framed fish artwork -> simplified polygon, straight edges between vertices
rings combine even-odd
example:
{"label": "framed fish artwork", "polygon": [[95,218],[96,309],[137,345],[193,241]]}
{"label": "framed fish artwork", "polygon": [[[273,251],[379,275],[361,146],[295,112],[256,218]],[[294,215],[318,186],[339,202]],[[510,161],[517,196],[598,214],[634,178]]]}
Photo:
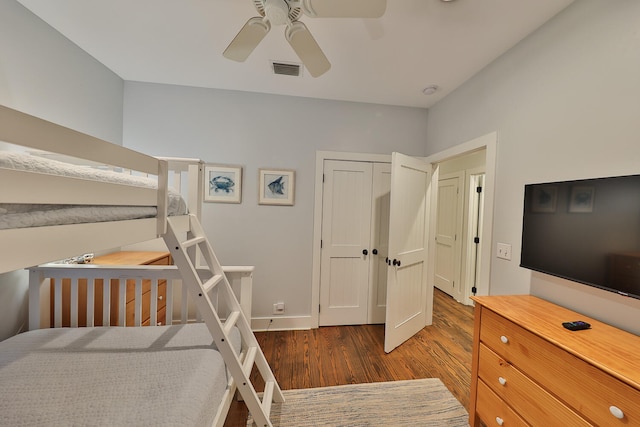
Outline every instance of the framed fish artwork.
{"label": "framed fish artwork", "polygon": [[259,169],[259,204],[264,205],[286,205],[290,206],[294,205],[295,183],[295,170],[265,169]]}
{"label": "framed fish artwork", "polygon": [[242,167],[238,166],[220,165],[205,165],[204,182],[204,202],[210,202],[233,203],[241,203],[242,187]]}

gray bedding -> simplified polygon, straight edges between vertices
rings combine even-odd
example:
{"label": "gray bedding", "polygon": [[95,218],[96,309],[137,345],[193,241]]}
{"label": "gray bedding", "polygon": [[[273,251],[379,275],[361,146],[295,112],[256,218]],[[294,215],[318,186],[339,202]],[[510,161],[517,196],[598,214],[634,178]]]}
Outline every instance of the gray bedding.
{"label": "gray bedding", "polygon": [[[155,206],[97,206],[75,205],[23,204],[14,204],[0,203],[0,229],[6,229],[45,226],[126,220],[142,218],[150,218],[157,216],[157,210]],[[92,168],[73,165],[20,152],[0,151],[0,168],[75,178],[156,189],[158,184],[154,179]],[[168,215],[182,215],[187,212],[185,200],[174,189],[168,188]]]}
{"label": "gray bedding", "polygon": [[[20,334],[0,343],[0,425],[25,426],[29,425],[54,426],[88,425],[97,426],[171,426],[210,425],[227,385],[227,372],[220,353],[210,347],[212,339],[205,324],[182,325],[151,327],[115,327],[43,329]],[[238,352],[240,345],[238,330],[234,330],[230,339]]]}

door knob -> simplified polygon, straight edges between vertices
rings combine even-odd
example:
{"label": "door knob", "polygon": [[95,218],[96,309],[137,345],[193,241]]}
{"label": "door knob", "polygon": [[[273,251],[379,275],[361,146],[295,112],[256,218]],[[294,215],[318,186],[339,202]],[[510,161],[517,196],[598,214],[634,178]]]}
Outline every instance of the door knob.
{"label": "door knob", "polygon": [[372,251],[373,255],[377,255],[378,254],[378,250],[374,248]]}
{"label": "door knob", "polygon": [[368,251],[367,249],[363,249],[362,254],[366,256],[367,254],[368,256]]}

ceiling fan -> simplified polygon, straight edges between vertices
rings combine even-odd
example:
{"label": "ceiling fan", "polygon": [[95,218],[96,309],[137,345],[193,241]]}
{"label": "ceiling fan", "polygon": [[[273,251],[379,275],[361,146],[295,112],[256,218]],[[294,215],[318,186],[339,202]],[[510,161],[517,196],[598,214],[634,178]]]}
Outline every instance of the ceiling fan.
{"label": "ceiling fan", "polygon": [[226,58],[240,62],[244,62],[270,30],[272,25],[285,25],[285,37],[309,72],[314,77],[318,77],[330,69],[331,65],[320,47],[304,24],[298,20],[302,14],[313,17],[337,18],[341,17],[354,18],[377,18],[382,16],[386,9],[386,0],[252,0],[260,16],[250,18],[231,42],[222,55]]}

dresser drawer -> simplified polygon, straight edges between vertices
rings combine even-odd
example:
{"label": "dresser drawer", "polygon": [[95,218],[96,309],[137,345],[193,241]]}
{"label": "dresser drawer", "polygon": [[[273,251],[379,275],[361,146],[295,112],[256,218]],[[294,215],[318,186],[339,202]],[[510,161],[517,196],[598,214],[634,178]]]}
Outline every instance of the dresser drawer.
{"label": "dresser drawer", "polygon": [[[151,293],[150,289],[148,291],[142,294],[142,300],[141,322],[143,326],[149,325],[151,301]],[[157,311],[158,313],[166,307],[166,281],[164,281],[159,283],[158,288],[158,292]],[[134,326],[135,320],[135,301],[133,300],[126,304],[126,326]]]}
{"label": "dresser drawer", "polygon": [[[482,309],[482,326],[480,332],[480,341],[506,361],[517,368],[528,377],[535,378],[536,382],[548,390],[552,390],[557,397],[595,425],[618,426],[640,425],[640,392],[592,365],[576,357],[553,344],[539,337],[488,309]],[[624,415],[619,420],[612,413],[618,407]]]}
{"label": "dresser drawer", "polygon": [[[128,279],[126,289],[126,303],[130,302],[135,299],[135,292],[136,280],[132,279]],[[142,289],[142,295],[150,291],[152,281],[148,279],[142,279],[141,287]],[[166,283],[166,279],[158,279],[158,285],[159,287]]]}
{"label": "dresser drawer", "polygon": [[151,262],[147,262],[146,265],[171,265],[171,259],[169,254],[166,255],[156,260]]}
{"label": "dresser drawer", "polygon": [[[166,325],[166,306],[158,309],[156,326],[161,326]],[[145,320],[146,321],[142,323],[142,326],[150,326],[150,318]]]}
{"label": "dresser drawer", "polygon": [[480,344],[479,376],[496,394],[526,420],[536,420],[536,425],[567,427],[588,427],[593,426],[545,390],[483,344]]}
{"label": "dresser drawer", "polygon": [[477,386],[477,412],[480,418],[487,427],[501,426],[504,427],[517,427],[522,426],[526,427],[530,426],[503,401],[480,379]]}

